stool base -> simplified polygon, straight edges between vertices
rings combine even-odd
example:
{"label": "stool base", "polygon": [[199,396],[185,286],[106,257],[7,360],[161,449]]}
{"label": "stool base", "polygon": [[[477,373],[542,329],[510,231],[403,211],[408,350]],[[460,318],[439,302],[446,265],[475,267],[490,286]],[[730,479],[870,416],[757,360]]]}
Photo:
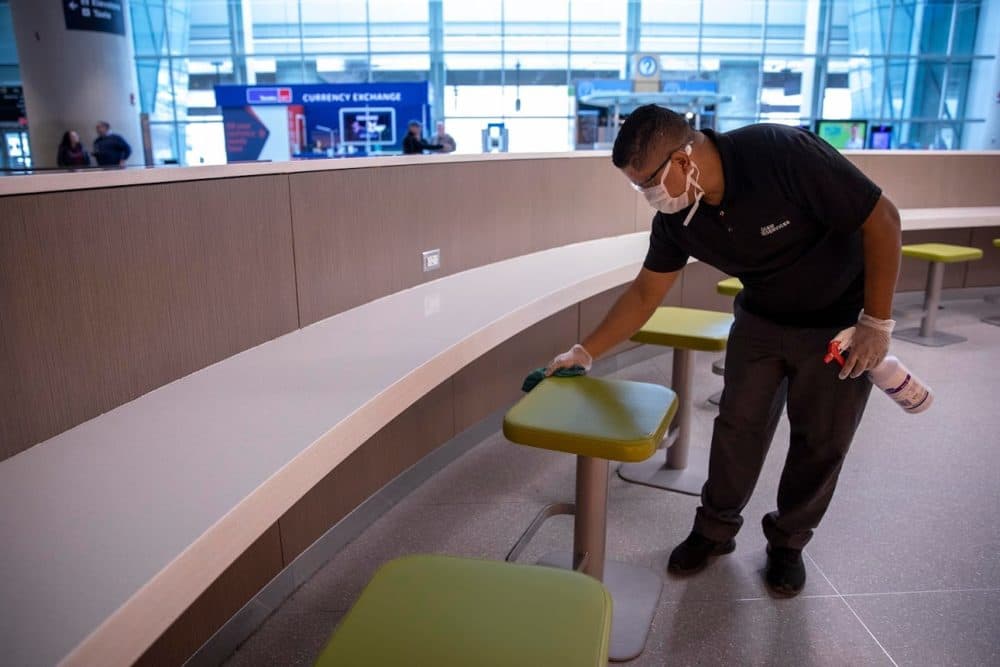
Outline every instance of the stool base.
{"label": "stool base", "polygon": [[[662,578],[649,568],[629,563],[605,560],[603,583],[613,598],[611,633],[609,648],[609,660],[617,662],[632,660],[643,652],[662,589]],[[568,551],[556,551],[545,555],[537,564],[565,569],[572,569],[572,553]]]}
{"label": "stool base", "polygon": [[719,406],[721,402],[722,392],[723,391],[719,391],[709,396],[707,400],[711,405]]}
{"label": "stool base", "polygon": [[963,342],[968,340],[964,337],[943,332],[933,332],[927,336],[920,335],[920,327],[914,327],[896,331],[893,333],[893,337],[923,346],[934,347],[940,347]]}
{"label": "stool base", "polygon": [[682,469],[671,469],[666,466],[665,455],[658,452],[651,458],[646,461],[637,463],[623,463],[618,469],[619,476],[626,481],[690,495],[699,496],[707,477],[709,457],[709,449],[691,447],[688,452],[688,466]]}
{"label": "stool base", "polygon": [[996,326],[1000,326],[1000,315],[996,315],[998,316],[994,316],[982,318],[983,322]]}

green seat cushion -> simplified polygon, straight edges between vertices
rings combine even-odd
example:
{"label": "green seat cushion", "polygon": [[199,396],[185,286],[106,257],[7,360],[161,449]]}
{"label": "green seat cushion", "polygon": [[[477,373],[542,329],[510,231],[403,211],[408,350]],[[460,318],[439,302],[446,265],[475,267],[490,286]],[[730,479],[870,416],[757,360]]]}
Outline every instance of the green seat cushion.
{"label": "green seat cushion", "polygon": [[1000,238],[997,238],[992,241],[994,247],[1000,248]]}
{"label": "green seat cushion", "polygon": [[612,601],[602,583],[581,573],[548,567],[442,556],[418,555],[395,559],[380,568],[339,626],[315,663],[321,667],[447,666],[476,666],[553,665],[605,667],[607,660]]}
{"label": "green seat cushion", "polygon": [[734,319],[730,313],[675,307],[659,307],[649,321],[631,338],[636,342],[702,351],[720,351],[725,349],[729,331]]}
{"label": "green seat cushion", "polygon": [[902,245],[902,256],[934,262],[950,263],[977,260],[983,257],[982,249],[970,247],[936,243]]}
{"label": "green seat cushion", "polygon": [[652,456],[663,436],[676,410],[676,396],[672,391],[659,385],[582,376],[573,378],[548,377],[508,411],[503,422],[503,434],[514,443],[597,458],[631,462],[643,461]]}
{"label": "green seat cushion", "polygon": [[717,282],[717,292],[722,295],[727,296],[736,296],[742,291],[743,285],[739,278],[731,277]]}

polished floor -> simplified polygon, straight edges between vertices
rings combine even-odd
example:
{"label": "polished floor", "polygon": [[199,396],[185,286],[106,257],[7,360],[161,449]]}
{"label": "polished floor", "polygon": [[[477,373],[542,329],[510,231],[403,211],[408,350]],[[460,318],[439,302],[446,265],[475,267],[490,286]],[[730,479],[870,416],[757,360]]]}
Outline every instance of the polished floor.
{"label": "polished floor", "polygon": [[[1000,313],[1000,305],[967,299],[948,303],[939,320],[940,328],[969,337],[966,343],[936,350],[896,341],[893,352],[936,390],[935,406],[923,415],[907,415],[886,397],[874,392],[827,516],[806,550],[808,581],[802,595],[791,600],[770,598],[761,578],[765,557],[759,518],[772,507],[788,438],[788,423],[783,419],[732,554],[721,558],[697,576],[680,580],[664,573],[669,550],[689,532],[698,499],[625,483],[613,474],[609,502],[608,557],[644,563],[663,574],[664,588],[645,652],[629,665],[1000,665],[1000,328],[979,322],[983,315]],[[573,499],[574,460],[572,456],[511,445],[497,433],[442,471],[375,522],[288,599],[227,661],[228,665],[310,665],[338,621],[382,562],[405,553],[430,552],[500,559],[544,503]],[[722,382],[710,373],[711,354],[699,354],[696,365],[694,443],[707,448],[715,411],[704,401]],[[571,544],[572,519],[551,519],[520,559],[525,562]],[[617,377],[669,384],[670,355],[663,355],[615,373]],[[913,315],[901,319],[901,327],[916,323]]]}

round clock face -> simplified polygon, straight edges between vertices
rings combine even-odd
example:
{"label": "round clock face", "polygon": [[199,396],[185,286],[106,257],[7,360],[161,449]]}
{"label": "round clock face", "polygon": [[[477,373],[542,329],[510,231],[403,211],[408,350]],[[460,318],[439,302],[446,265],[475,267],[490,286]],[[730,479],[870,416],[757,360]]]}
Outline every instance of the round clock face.
{"label": "round clock face", "polygon": [[650,76],[656,73],[658,66],[655,58],[651,56],[645,56],[639,60],[637,68],[639,73],[643,76]]}

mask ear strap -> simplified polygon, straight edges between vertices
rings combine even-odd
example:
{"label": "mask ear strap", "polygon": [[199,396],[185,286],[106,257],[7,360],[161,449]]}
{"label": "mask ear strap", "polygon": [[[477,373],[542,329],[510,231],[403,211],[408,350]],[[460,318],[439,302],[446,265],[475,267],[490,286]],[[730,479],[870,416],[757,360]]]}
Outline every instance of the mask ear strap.
{"label": "mask ear strap", "polygon": [[[686,187],[694,187],[696,191],[695,200],[689,211],[683,223],[684,227],[688,226],[694,214],[700,205],[700,201],[705,194],[704,190],[696,180],[700,173],[700,169],[692,160],[691,165],[686,181]],[[690,144],[687,146],[690,148]]]}

